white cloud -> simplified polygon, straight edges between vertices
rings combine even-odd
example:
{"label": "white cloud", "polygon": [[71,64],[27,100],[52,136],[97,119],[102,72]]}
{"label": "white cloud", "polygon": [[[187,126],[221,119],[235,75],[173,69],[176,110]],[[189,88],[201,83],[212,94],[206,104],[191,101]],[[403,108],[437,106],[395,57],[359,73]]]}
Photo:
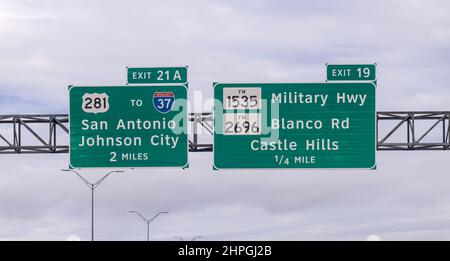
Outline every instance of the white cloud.
{"label": "white cloud", "polygon": [[[212,81],[269,81],[302,82],[325,81],[325,62],[378,62],[378,110],[448,110],[449,90],[447,77],[449,66],[448,32],[450,27],[449,5],[448,1],[341,1],[334,3],[327,1],[127,1],[48,1],[4,1],[0,2],[0,114],[23,113],[65,112],[67,105],[67,84],[116,85],[125,83],[125,66],[189,65],[190,89],[202,91],[204,99],[212,96]],[[212,154],[190,155],[191,162],[189,170],[136,170],[108,178],[96,193],[96,235],[99,240],[140,240],[145,238],[145,225],[126,211],[133,208],[150,215],[167,209],[171,214],[160,218],[151,228],[151,239],[174,240],[173,236],[191,237],[201,235],[207,240],[272,239],[314,240],[329,239],[345,239],[366,240],[369,235],[378,235],[383,239],[448,239],[448,200],[450,196],[445,182],[448,178],[445,152],[424,152],[400,153],[378,152],[379,168],[375,172],[345,171],[243,171],[239,173],[218,173],[211,170]],[[0,155],[1,172],[0,179],[0,239],[65,240],[73,235],[86,239],[90,238],[89,190],[77,177],[60,173],[59,169],[67,167],[67,155]],[[101,171],[90,170],[85,175],[99,177]]]}

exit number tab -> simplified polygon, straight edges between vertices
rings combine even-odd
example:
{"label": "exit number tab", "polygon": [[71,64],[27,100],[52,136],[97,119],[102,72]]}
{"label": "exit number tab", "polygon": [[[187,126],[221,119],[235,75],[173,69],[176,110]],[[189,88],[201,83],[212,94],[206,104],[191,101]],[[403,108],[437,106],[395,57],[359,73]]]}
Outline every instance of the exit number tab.
{"label": "exit number tab", "polygon": [[327,64],[327,81],[376,81],[376,64]]}
{"label": "exit number tab", "polygon": [[188,82],[187,75],[187,66],[183,67],[127,67],[127,84],[185,84]]}

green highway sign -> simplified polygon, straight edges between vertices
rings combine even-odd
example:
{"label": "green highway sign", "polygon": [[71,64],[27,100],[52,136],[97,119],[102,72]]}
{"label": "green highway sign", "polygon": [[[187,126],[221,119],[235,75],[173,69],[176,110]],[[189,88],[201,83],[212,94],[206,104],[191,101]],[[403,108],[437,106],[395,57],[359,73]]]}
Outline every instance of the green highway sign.
{"label": "green highway sign", "polygon": [[336,64],[327,64],[327,81],[376,81],[376,64],[356,64],[352,65]]}
{"label": "green highway sign", "polygon": [[127,84],[185,84],[188,82],[187,77],[187,66],[183,67],[143,67],[139,68],[135,67],[127,67]]}
{"label": "green highway sign", "polygon": [[375,169],[376,133],[375,86],[372,82],[357,82],[353,83],[246,83],[240,84],[214,83],[214,96],[215,100],[214,113],[214,169],[243,168],[354,168]]}
{"label": "green highway sign", "polygon": [[77,168],[108,167],[108,168],[125,167],[187,167],[188,163],[187,110],[187,87],[184,85],[160,86],[103,86],[99,87],[85,86],[69,86],[69,96],[70,102],[69,111],[70,133],[70,167]]}

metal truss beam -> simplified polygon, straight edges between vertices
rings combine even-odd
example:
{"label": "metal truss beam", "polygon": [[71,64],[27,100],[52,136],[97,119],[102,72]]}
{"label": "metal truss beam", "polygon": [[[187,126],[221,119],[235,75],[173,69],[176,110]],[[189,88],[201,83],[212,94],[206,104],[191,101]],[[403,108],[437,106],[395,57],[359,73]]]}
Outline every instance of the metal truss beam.
{"label": "metal truss beam", "polygon": [[[402,150],[450,150],[450,111],[408,112],[388,112],[383,111],[377,113],[377,149],[397,151]],[[68,114],[46,114],[44,115],[0,115],[0,154],[29,153],[68,153],[69,149],[68,142]],[[214,121],[212,113],[189,113],[189,120],[192,130],[189,134],[189,152],[208,152],[213,151],[213,144],[199,142],[200,133],[205,133],[212,136]],[[64,141],[60,141],[61,137],[66,137]]]}
{"label": "metal truss beam", "polygon": [[192,124],[192,129],[191,138],[189,141],[189,151],[194,152],[209,152],[213,151],[213,144],[203,143],[199,143],[199,126],[204,131],[211,135],[215,134],[214,133],[214,127],[213,129],[214,122],[212,113],[190,113],[189,120]]}
{"label": "metal truss beam", "polygon": [[[67,144],[63,142],[59,143],[57,139],[58,132],[68,134],[68,116],[65,114],[55,114],[51,115],[0,115],[0,154],[23,153],[68,153],[69,149]],[[28,139],[24,140],[25,135]],[[45,135],[41,134],[46,131]]]}
{"label": "metal truss beam", "polygon": [[[435,111],[419,111],[415,112],[377,112],[377,150],[450,150],[450,111],[437,112]],[[386,134],[381,135],[383,127],[382,123],[392,122],[391,123]],[[394,140],[396,136],[398,140]]]}

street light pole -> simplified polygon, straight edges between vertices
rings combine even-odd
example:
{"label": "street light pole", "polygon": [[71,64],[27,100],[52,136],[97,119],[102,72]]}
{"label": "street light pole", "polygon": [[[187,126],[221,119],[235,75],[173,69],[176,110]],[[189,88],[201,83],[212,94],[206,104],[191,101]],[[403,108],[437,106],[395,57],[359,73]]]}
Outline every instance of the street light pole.
{"label": "street light pole", "polygon": [[95,190],[92,185],[91,188],[91,241],[94,241],[94,190]]}
{"label": "street light pole", "polygon": [[147,241],[149,241],[149,229],[150,223],[151,222],[147,221]]}
{"label": "street light pole", "polygon": [[112,171],[108,173],[97,181],[98,182],[92,183],[90,182],[86,179],[80,174],[76,171],[71,169],[62,169],[61,171],[74,173],[90,188],[91,192],[91,241],[94,241],[94,192],[97,187],[111,174],[114,173],[121,173],[125,171]]}
{"label": "street light pole", "polygon": [[134,213],[140,217],[145,223],[146,221],[147,227],[147,241],[151,241],[149,239],[149,233],[150,223],[154,221],[159,215],[164,214],[169,214],[169,212],[165,211],[157,213],[156,215],[149,219],[145,218],[142,214],[137,211],[133,211],[135,210],[131,211],[127,211],[130,213]]}

